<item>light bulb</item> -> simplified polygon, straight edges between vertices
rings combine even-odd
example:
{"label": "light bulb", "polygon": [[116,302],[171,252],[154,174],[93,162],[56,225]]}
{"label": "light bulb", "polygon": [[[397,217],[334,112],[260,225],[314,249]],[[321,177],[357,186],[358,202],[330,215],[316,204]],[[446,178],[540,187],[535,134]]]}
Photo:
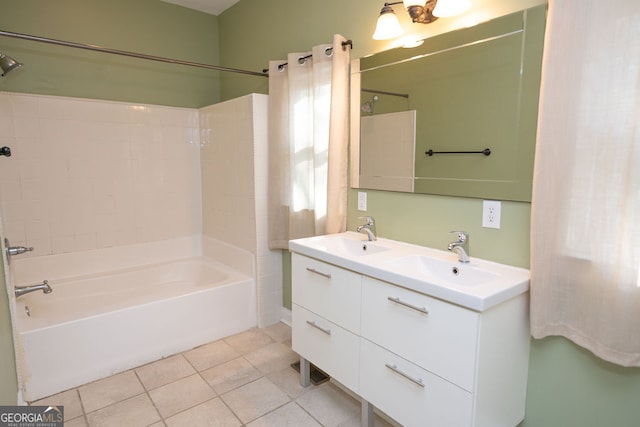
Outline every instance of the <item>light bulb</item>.
{"label": "light bulb", "polygon": [[433,11],[433,15],[440,17],[452,17],[460,14],[464,12],[470,8],[471,4],[470,0],[438,0],[438,1]]}

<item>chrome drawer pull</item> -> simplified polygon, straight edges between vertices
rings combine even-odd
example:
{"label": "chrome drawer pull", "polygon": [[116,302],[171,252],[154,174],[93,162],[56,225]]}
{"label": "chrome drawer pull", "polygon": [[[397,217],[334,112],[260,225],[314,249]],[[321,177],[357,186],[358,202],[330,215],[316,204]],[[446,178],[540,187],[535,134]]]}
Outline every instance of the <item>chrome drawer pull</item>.
{"label": "chrome drawer pull", "polygon": [[388,297],[388,300],[393,302],[404,306],[428,315],[429,314],[428,310],[424,307],[419,307],[401,300],[397,297]]}
{"label": "chrome drawer pull", "polygon": [[331,274],[329,273],[324,273],[317,270],[313,268],[307,267],[306,270],[312,273],[317,274],[324,277],[329,279],[331,278]]}
{"label": "chrome drawer pull", "polygon": [[407,379],[417,385],[423,388],[425,387],[423,380],[418,378],[418,379],[414,378],[398,369],[396,365],[385,364],[386,367],[396,373]]}
{"label": "chrome drawer pull", "polygon": [[328,335],[331,335],[331,331],[330,329],[326,329],[316,324],[315,321],[311,321],[307,320],[306,323],[315,328],[319,330]]}

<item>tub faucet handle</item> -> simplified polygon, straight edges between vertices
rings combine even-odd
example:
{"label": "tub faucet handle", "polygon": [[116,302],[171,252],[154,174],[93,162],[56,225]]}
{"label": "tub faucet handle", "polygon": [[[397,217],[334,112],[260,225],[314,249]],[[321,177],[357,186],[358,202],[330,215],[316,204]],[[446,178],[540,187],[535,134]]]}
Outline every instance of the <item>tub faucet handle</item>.
{"label": "tub faucet handle", "polygon": [[12,246],[7,238],[5,238],[4,241],[5,248],[7,256],[7,260],[10,260],[10,256],[22,254],[29,251],[33,251],[35,249],[32,247],[16,246]]}
{"label": "tub faucet handle", "polygon": [[33,251],[34,249],[33,247],[15,246],[6,247],[7,253],[10,256],[22,254],[29,251]]}

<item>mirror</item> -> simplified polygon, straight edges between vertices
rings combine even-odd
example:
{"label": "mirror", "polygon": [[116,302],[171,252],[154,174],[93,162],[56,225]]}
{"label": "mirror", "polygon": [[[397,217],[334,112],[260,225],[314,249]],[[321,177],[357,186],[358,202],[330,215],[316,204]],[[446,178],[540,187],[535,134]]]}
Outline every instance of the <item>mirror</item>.
{"label": "mirror", "polygon": [[427,39],[421,46],[409,49],[397,48],[354,61],[352,75],[352,139],[361,143],[352,145],[352,187],[530,202],[546,5],[497,18],[487,22]]}

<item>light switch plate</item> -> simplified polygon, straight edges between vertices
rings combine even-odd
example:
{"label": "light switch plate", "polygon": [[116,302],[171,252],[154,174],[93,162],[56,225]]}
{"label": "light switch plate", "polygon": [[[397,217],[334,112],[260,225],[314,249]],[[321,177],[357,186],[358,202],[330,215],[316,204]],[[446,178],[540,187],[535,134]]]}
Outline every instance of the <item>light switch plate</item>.
{"label": "light switch plate", "polygon": [[361,211],[366,211],[367,209],[367,193],[365,192],[358,192],[358,210]]}
{"label": "light switch plate", "polygon": [[500,229],[501,215],[501,201],[491,201],[485,200],[483,202],[483,206],[482,227],[489,228]]}

